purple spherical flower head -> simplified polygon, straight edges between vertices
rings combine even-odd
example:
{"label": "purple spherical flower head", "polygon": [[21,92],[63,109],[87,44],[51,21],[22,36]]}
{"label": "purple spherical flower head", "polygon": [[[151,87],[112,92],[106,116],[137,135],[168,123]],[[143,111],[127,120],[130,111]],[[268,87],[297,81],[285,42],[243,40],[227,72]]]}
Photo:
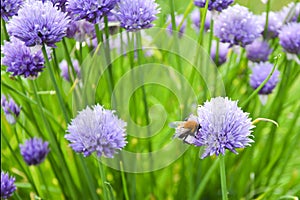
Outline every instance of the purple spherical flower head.
{"label": "purple spherical flower head", "polygon": [[13,17],[10,21],[7,26],[8,33],[13,36],[25,42],[26,46],[32,46],[45,44],[51,47],[56,47],[55,43],[60,41],[66,35],[66,31],[69,21],[67,14],[60,11],[55,8],[52,3],[47,1],[43,3],[39,1],[29,1],[19,10],[18,15]]}
{"label": "purple spherical flower head", "polygon": [[[182,37],[183,33],[184,34],[186,26],[186,22],[185,19],[181,26],[179,30],[178,35],[180,37]],[[175,16],[176,28],[179,26],[183,19],[183,15],[177,15]],[[170,35],[172,35],[173,32],[171,20],[171,17],[169,16],[168,20],[169,26],[168,24],[167,30]]]}
{"label": "purple spherical flower head", "polygon": [[118,19],[120,22],[121,27],[125,28],[128,31],[137,31],[143,29],[151,28],[153,26],[152,22],[157,19],[156,15],[159,13],[158,4],[156,4],[154,0],[123,0],[118,3],[118,5],[116,15]]}
{"label": "purple spherical flower head", "polygon": [[12,196],[14,192],[16,189],[15,183],[15,179],[14,177],[10,177],[9,174],[2,171],[1,172],[1,199],[7,199]]}
{"label": "purple spherical flower head", "polygon": [[22,0],[1,0],[1,17],[6,21],[8,21],[11,16],[17,15],[18,11],[22,5],[24,1]]}
{"label": "purple spherical flower head", "polygon": [[84,19],[94,24],[99,23],[101,19],[109,13],[116,5],[119,0],[69,0],[67,8],[67,10],[71,16],[73,20],[79,20]]}
{"label": "purple spherical flower head", "polygon": [[[277,13],[273,12],[269,12],[268,19],[268,23],[266,37],[267,39],[272,38],[274,38],[278,36],[279,31],[281,28],[283,24],[283,20],[282,20],[280,15],[277,11]],[[266,18],[266,14],[265,12],[258,18],[261,25],[261,26],[265,28]],[[266,33],[262,32],[263,35],[266,35],[264,34]]]}
{"label": "purple spherical flower head", "polygon": [[292,2],[291,3],[287,5],[288,6],[282,8],[282,9],[279,13],[281,17],[281,20],[283,23],[296,22],[298,21],[300,14],[300,2],[296,3]]}
{"label": "purple spherical flower head", "polygon": [[210,55],[213,61],[215,62],[216,66],[219,66],[226,62],[227,58],[227,55],[229,50],[228,46],[230,45],[223,43],[219,43],[218,52],[219,56],[218,57],[218,61],[217,58],[216,54],[217,52],[217,45],[216,41],[213,41],[212,43]]}
{"label": "purple spherical flower head", "polygon": [[250,44],[245,47],[247,54],[247,58],[252,61],[255,62],[267,61],[269,56],[272,51],[272,50],[269,46],[269,44],[265,41],[258,39],[257,39],[252,43]]}
{"label": "purple spherical flower head", "polygon": [[50,150],[48,146],[49,143],[47,142],[43,142],[43,140],[39,138],[32,138],[28,140],[26,140],[24,144],[19,145],[22,157],[27,164],[28,165],[37,165],[43,162]]}
{"label": "purple spherical flower head", "polygon": [[196,134],[196,139],[194,144],[197,146],[206,146],[205,151],[201,157],[203,158],[214,155],[225,154],[225,150],[228,149],[233,152],[237,154],[236,148],[243,148],[250,145],[253,140],[248,137],[252,137],[251,130],[254,126],[252,125],[251,120],[248,116],[248,113],[243,112],[237,105],[237,101],[232,101],[226,97],[216,97],[204,103],[204,105],[199,107],[197,112],[198,116],[198,122],[201,126],[201,127]]}
{"label": "purple spherical flower head", "polygon": [[28,48],[25,44],[25,43],[18,39],[14,37],[12,37],[10,42],[5,41],[4,43],[3,50],[4,58],[3,56],[2,64],[7,66],[7,72],[12,72],[13,77],[14,76],[24,76],[25,78],[30,77],[37,77],[39,72],[41,72],[45,66],[44,65],[44,61],[43,54],[41,50],[34,52],[33,53],[29,46]]}
{"label": "purple spherical flower head", "polygon": [[86,156],[90,155],[95,151],[98,157],[104,156],[107,157],[112,158],[116,152],[116,150],[120,150],[126,145],[125,136],[125,129],[126,123],[115,115],[114,111],[106,110],[101,105],[97,105],[92,108],[88,107],[80,112],[72,121],[68,126],[68,130],[66,131],[70,134],[64,135],[66,139],[71,142],[70,146],[75,152],[82,153]]}
{"label": "purple spherical flower head", "polygon": [[[191,19],[193,23],[194,27],[197,31],[199,31],[201,22],[200,11],[197,9],[195,9],[191,14]],[[206,14],[205,22],[204,24],[204,28],[206,31],[210,29],[210,24],[212,16],[211,12],[208,11]]]}
{"label": "purple spherical flower head", "polygon": [[[215,10],[220,12],[225,9],[228,8],[229,5],[233,3],[233,0],[209,0],[208,6],[208,10]],[[194,0],[194,4],[199,7],[204,8],[206,3],[206,0]]]}
{"label": "purple spherical flower head", "polygon": [[16,117],[17,119],[20,113],[20,108],[15,102],[12,98],[9,98],[9,101],[3,94],[1,97],[1,107],[3,108],[5,116],[6,116],[7,121],[11,124],[15,124],[16,122]]}
{"label": "purple spherical flower head", "polygon": [[85,20],[80,20],[78,21],[72,21],[69,25],[67,31],[67,37],[72,38],[74,38],[76,41],[81,42],[85,41],[88,38],[92,39],[96,37],[96,35],[95,26],[91,23]]}
{"label": "purple spherical flower head", "polygon": [[244,7],[237,4],[232,6],[220,13],[216,18],[214,26],[214,35],[220,38],[221,42],[226,42],[232,45],[239,45],[243,47],[246,45],[251,43],[257,38],[261,35],[263,28],[255,16],[245,7]]}
{"label": "purple spherical flower head", "polygon": [[[259,63],[255,65],[252,69],[252,73],[250,77],[250,84],[253,89],[255,89],[259,87],[262,83],[268,76],[271,73],[273,66],[274,65],[268,62],[264,62],[266,63]],[[268,94],[272,93],[273,90],[276,86],[278,81],[279,73],[279,72],[276,68],[274,72],[268,81],[262,88],[259,92],[259,94]]]}
{"label": "purple spherical flower head", "polygon": [[293,54],[300,55],[300,23],[292,22],[288,24],[283,26],[279,34],[280,44],[286,52]]}
{"label": "purple spherical flower head", "polygon": [[[68,64],[66,60],[62,60],[62,61],[59,65],[60,70],[61,68],[61,75],[65,80],[70,81],[68,68]],[[78,60],[73,60],[72,58],[72,63],[75,71],[78,78],[80,78],[80,69]]]}

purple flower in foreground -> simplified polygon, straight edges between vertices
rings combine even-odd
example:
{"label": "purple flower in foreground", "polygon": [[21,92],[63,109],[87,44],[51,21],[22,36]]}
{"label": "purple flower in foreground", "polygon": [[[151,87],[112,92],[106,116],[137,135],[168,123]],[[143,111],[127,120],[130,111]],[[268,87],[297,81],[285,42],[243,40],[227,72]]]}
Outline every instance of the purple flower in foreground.
{"label": "purple flower in foreground", "polygon": [[37,165],[43,162],[46,157],[50,151],[48,145],[50,143],[46,142],[43,142],[43,140],[39,138],[32,138],[28,140],[26,140],[24,144],[19,145],[22,157],[27,164],[28,165]]}
{"label": "purple flower in foreground", "polygon": [[[181,23],[183,19],[183,15],[176,15],[175,18],[176,26],[176,30],[180,24]],[[183,33],[184,34],[186,26],[186,21],[184,21],[181,26],[179,30],[178,35],[180,37],[182,37]],[[170,35],[172,35],[173,32],[171,20],[171,17],[169,16],[168,20],[169,26],[168,24],[167,30]]]}
{"label": "purple flower in foreground", "polygon": [[14,192],[16,189],[15,183],[15,179],[14,177],[10,177],[9,174],[2,171],[1,172],[1,199],[7,199],[12,196]]}
{"label": "purple flower in foreground", "polygon": [[215,21],[214,28],[214,34],[219,38],[221,42],[226,42],[232,45],[239,45],[243,47],[246,45],[251,43],[262,34],[263,28],[257,19],[257,17],[252,14],[247,8],[237,4],[232,6],[220,13],[217,17]]}
{"label": "purple flower in foreground", "polygon": [[18,11],[22,5],[24,1],[22,0],[1,0],[1,17],[6,21],[8,21],[11,16],[17,15]]}
{"label": "purple flower in foreground", "polygon": [[69,21],[67,14],[60,11],[55,8],[52,3],[47,1],[43,3],[39,1],[30,1],[25,4],[18,12],[18,16],[14,16],[9,22],[7,26],[8,33],[13,36],[25,42],[26,46],[32,46],[45,44],[51,47],[56,47],[54,44],[58,42],[66,35],[66,31]]}
{"label": "purple flower in foreground", "polygon": [[7,121],[11,124],[15,124],[16,122],[16,117],[17,119],[20,113],[20,108],[11,97],[8,101],[4,95],[2,95],[1,100],[1,107],[3,108],[5,116],[6,116]]}
{"label": "purple flower in foreground", "polygon": [[248,45],[245,47],[247,54],[247,58],[252,61],[255,62],[267,61],[269,56],[272,51],[272,50],[269,46],[269,44],[265,41],[257,39],[252,43]]}
{"label": "purple flower in foreground", "polygon": [[[208,10],[215,10],[220,12],[225,9],[231,4],[233,3],[233,0],[209,0],[208,6]],[[194,4],[199,7],[204,8],[206,3],[206,0],[194,0]]]}
{"label": "purple flower in foreground", "polygon": [[300,23],[292,22],[288,24],[283,26],[279,34],[280,44],[286,52],[293,54],[300,55]]}
{"label": "purple flower in foreground", "polygon": [[114,111],[106,110],[101,105],[97,105],[92,108],[88,107],[80,112],[72,121],[68,126],[67,132],[70,134],[64,135],[66,139],[71,142],[70,146],[75,152],[82,153],[86,156],[90,155],[95,151],[98,157],[104,156],[107,157],[112,158],[116,152],[116,150],[120,150],[126,145],[125,136],[125,129],[126,123],[115,115]]}
{"label": "purple flower in foreground", "polygon": [[158,4],[156,4],[154,0],[123,0],[118,3],[118,6],[116,15],[121,24],[121,27],[125,28],[128,31],[137,31],[143,29],[151,28],[153,26],[152,22],[158,17],[156,15],[159,13]]}
{"label": "purple flower in foreground", "polygon": [[[268,62],[264,62],[266,63],[260,63],[255,65],[252,69],[252,73],[250,76],[250,84],[253,89],[257,89],[268,76],[271,73],[273,66],[274,65]],[[262,88],[259,92],[259,94],[268,94],[272,93],[273,90],[276,86],[278,81],[279,73],[279,72],[276,68],[274,72],[268,81]]]}
{"label": "purple flower in foreground", "polygon": [[210,55],[213,61],[215,62],[216,66],[219,66],[226,62],[227,58],[227,55],[229,50],[228,46],[230,45],[224,43],[220,43],[219,41],[218,54],[218,59],[216,55],[217,51],[217,45],[216,41],[213,41],[212,44]]}
{"label": "purple flower in foreground", "polygon": [[201,157],[203,158],[214,155],[225,154],[225,150],[228,149],[234,153],[237,153],[236,148],[244,148],[251,145],[249,144],[254,141],[248,137],[252,136],[251,134],[251,129],[255,127],[252,125],[251,120],[248,116],[248,113],[243,112],[237,105],[237,101],[232,101],[226,97],[217,97],[212,99],[209,101],[205,102],[203,106],[198,107],[197,115],[198,121],[201,127],[196,134],[196,139],[194,144],[197,146],[206,146],[205,151]]}
{"label": "purple flower in foreground", "polygon": [[[65,80],[70,81],[69,75],[69,71],[68,64],[66,60],[61,60],[63,61],[59,64],[59,68],[61,69],[61,75]],[[80,78],[80,69],[78,60],[73,60],[72,58],[72,63],[75,71],[78,78]]]}

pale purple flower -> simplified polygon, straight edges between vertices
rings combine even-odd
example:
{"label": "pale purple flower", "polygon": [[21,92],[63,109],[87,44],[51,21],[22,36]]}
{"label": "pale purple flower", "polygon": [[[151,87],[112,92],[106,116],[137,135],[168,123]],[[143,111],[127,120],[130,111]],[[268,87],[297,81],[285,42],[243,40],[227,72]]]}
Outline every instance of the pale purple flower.
{"label": "pale purple flower", "polygon": [[244,148],[251,145],[249,144],[254,141],[250,139],[253,126],[251,122],[251,118],[248,117],[248,113],[243,112],[237,105],[237,101],[233,101],[225,97],[217,97],[212,99],[209,101],[205,102],[203,106],[198,107],[197,114],[198,123],[202,126],[201,127],[196,134],[195,139],[195,146],[204,146],[205,150],[201,157],[203,158],[214,155],[225,154],[225,150],[227,149],[237,154],[236,148]]}
{"label": "pale purple flower", "polygon": [[9,174],[2,171],[1,172],[1,199],[7,199],[12,196],[16,189],[15,180],[15,178],[11,176],[9,176]]}
{"label": "pale purple flower", "polygon": [[15,124],[18,117],[20,113],[20,109],[21,109],[15,102],[12,98],[9,98],[9,101],[3,94],[1,97],[1,106],[4,112],[5,116],[7,120],[10,124]]}
{"label": "pale purple flower", "polygon": [[284,25],[281,30],[279,34],[280,44],[287,53],[293,54],[300,55],[300,23],[292,22],[291,23]]}
{"label": "pale purple flower", "polygon": [[[200,29],[201,20],[200,13],[199,9],[196,9],[192,11],[191,16],[190,16],[193,23],[193,25],[196,30],[197,31],[201,30]],[[204,25],[204,28],[207,32],[210,28],[210,26],[212,15],[210,11],[207,11]]]}
{"label": "pale purple flower", "polygon": [[[182,37],[183,33],[184,34],[186,27],[186,20],[184,20],[180,28],[178,32],[178,36],[181,37]],[[183,19],[183,15],[176,15],[175,18],[176,27],[177,31],[179,29],[177,29],[180,24],[181,23]],[[173,34],[172,24],[171,20],[171,16],[168,17],[168,22],[169,24],[167,28],[168,33],[171,35]]]}
{"label": "pale purple flower", "polygon": [[227,58],[227,56],[229,49],[229,45],[224,43],[219,42],[218,53],[218,59],[216,55],[217,53],[217,42],[214,40],[212,43],[210,55],[212,59],[216,65],[217,66],[219,66],[226,62]]}
{"label": "pale purple flower", "polygon": [[51,2],[46,1],[44,3],[40,1],[29,1],[20,9],[17,16],[12,17],[7,26],[8,33],[13,36],[25,42],[26,46],[45,45],[52,47],[56,47],[55,43],[59,42],[66,35],[66,31],[69,23],[69,20],[66,13],[64,13],[56,9]]}
{"label": "pale purple flower", "polygon": [[267,61],[270,54],[271,54],[272,50],[269,45],[268,42],[258,39],[257,39],[252,43],[250,44],[245,47],[247,54],[247,58],[251,61],[256,62]]}
{"label": "pale purple flower", "polygon": [[[60,62],[59,67],[61,71],[61,75],[65,80],[70,81],[69,74],[69,69],[67,61],[65,59]],[[79,79],[80,77],[80,69],[78,60],[72,59],[72,63],[76,74]],[[71,68],[70,69],[71,71]],[[72,74],[72,71],[71,72]]]}
{"label": "pale purple flower", "polygon": [[[267,39],[272,38],[273,38],[277,37],[280,30],[283,24],[283,21],[279,13],[277,12],[269,12],[268,19],[267,31],[266,36]],[[259,21],[262,27],[265,29],[266,17],[266,13],[264,12],[263,14],[259,16]],[[265,33],[263,32],[262,33],[265,37]]]}
{"label": "pale purple flower", "polygon": [[24,2],[23,0],[1,0],[1,17],[6,21],[8,21],[11,16],[17,15],[18,11]]}
{"label": "pale purple flower", "polygon": [[82,42],[89,38],[90,39],[92,39],[96,37],[95,25],[85,20],[80,20],[78,21],[72,21],[69,25],[69,26],[67,30],[67,37],[72,38],[79,42]]}
{"label": "pale purple flower", "polygon": [[[264,62],[266,63],[259,63],[255,65],[252,69],[252,73],[250,76],[250,84],[253,89],[257,89],[268,76],[271,73],[273,66],[274,65],[268,62]],[[265,85],[262,88],[259,92],[259,94],[270,94],[276,86],[278,81],[279,75],[280,74],[278,70],[276,68],[274,72],[272,75]]]}
{"label": "pale purple flower", "polygon": [[[225,9],[228,8],[229,5],[233,3],[233,0],[209,0],[208,6],[208,10],[215,10],[220,12]],[[199,7],[204,8],[206,3],[206,0],[194,0],[194,4]]]}
{"label": "pale purple flower", "polygon": [[43,142],[43,140],[39,138],[35,138],[35,137],[28,140],[26,140],[24,144],[20,144],[19,146],[20,148],[21,154],[24,160],[27,164],[28,165],[38,165],[44,161],[50,150],[48,146],[50,144],[47,142]]}
{"label": "pale purple flower", "polygon": [[281,17],[281,20],[283,23],[296,22],[298,21],[300,14],[300,2],[297,3],[293,2],[292,2],[287,5],[288,6],[283,7],[281,11],[279,13]]}
{"label": "pale purple flower", "polygon": [[117,150],[121,150],[126,144],[125,135],[126,137],[125,129],[126,123],[115,115],[113,111],[104,109],[101,105],[96,105],[92,107],[93,108],[88,107],[80,112],[72,121],[68,126],[67,132],[70,133],[65,135],[65,137],[70,143],[71,148],[76,152],[85,154],[83,156],[88,156],[95,152],[98,157],[104,156],[111,158],[113,157]]}

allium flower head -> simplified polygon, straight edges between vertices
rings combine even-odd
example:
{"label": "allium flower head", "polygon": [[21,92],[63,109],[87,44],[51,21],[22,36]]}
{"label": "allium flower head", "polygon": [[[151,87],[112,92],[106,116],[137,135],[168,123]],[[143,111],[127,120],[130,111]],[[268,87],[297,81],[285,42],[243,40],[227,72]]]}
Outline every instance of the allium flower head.
{"label": "allium flower head", "polygon": [[68,3],[67,10],[70,14],[73,20],[78,20],[84,19],[94,24],[99,23],[101,19],[105,16],[109,14],[109,13],[116,5],[119,0],[69,0]]}
{"label": "allium flower head", "polygon": [[106,110],[101,105],[96,105],[92,108],[88,107],[80,112],[72,121],[68,126],[67,132],[70,134],[64,135],[66,139],[71,142],[70,146],[75,152],[82,153],[86,156],[90,155],[95,151],[98,157],[104,156],[107,157],[112,158],[116,152],[116,151],[122,149],[126,145],[125,136],[125,129],[126,123],[115,115],[114,111]]}
{"label": "allium flower head", "polygon": [[[271,12],[269,12],[268,19],[268,24],[267,29],[266,38],[273,38],[277,37],[280,30],[283,24],[283,19],[282,21],[281,17],[279,13]],[[266,18],[266,14],[265,12],[260,16],[259,17],[259,21],[262,27],[265,28]],[[265,34],[263,33],[262,33],[263,35]]]}
{"label": "allium flower head", "polygon": [[213,41],[212,44],[210,55],[212,59],[215,63],[218,67],[219,66],[226,62],[227,58],[227,55],[229,50],[228,46],[230,45],[223,43],[219,43],[218,52],[218,61],[217,59],[217,55],[216,57],[217,51],[217,45],[216,41]]}
{"label": "allium flower head", "polygon": [[25,1],[21,0],[1,0],[1,17],[6,21],[8,21],[11,16],[17,15],[18,11],[23,3]]}
{"label": "allium flower head", "polygon": [[219,37],[222,42],[226,42],[232,45],[239,45],[243,47],[246,45],[251,43],[257,38],[261,35],[263,28],[255,16],[245,7],[244,7],[237,4],[231,7],[230,7],[219,14],[216,18],[214,26],[214,32],[215,36]]}
{"label": "allium flower head", "polygon": [[[208,10],[215,10],[220,12],[225,9],[231,4],[233,3],[233,0],[209,0],[208,6]],[[206,3],[206,0],[194,0],[194,4],[199,7],[204,8]]]}
{"label": "allium flower head", "polygon": [[[62,60],[62,61],[59,65],[60,70],[61,68],[61,75],[65,80],[70,81],[68,68],[68,64],[66,60]],[[78,60],[73,60],[72,58],[72,63],[75,71],[78,78],[80,78],[80,69]]]}
{"label": "allium flower head", "polygon": [[3,108],[5,116],[6,116],[7,121],[11,124],[15,124],[16,122],[16,117],[17,119],[20,113],[20,108],[15,102],[12,98],[9,98],[9,101],[3,94],[1,97],[1,107]]}
{"label": "allium flower head", "polygon": [[283,7],[279,14],[280,14],[281,18],[281,21],[285,23],[293,22],[297,22],[300,14],[300,2],[296,3],[292,2],[285,7]]}
{"label": "allium flower head", "polygon": [[72,38],[74,38],[76,41],[81,42],[85,41],[88,38],[92,39],[96,37],[96,35],[95,26],[91,23],[85,20],[81,20],[77,21],[72,21],[69,25],[68,29],[67,30],[67,37]]}
{"label": "allium flower head", "polygon": [[39,138],[32,138],[28,140],[26,140],[24,144],[19,145],[22,157],[27,164],[28,165],[37,165],[43,162],[50,150],[48,146],[49,143],[47,142],[43,142],[43,140]]}
{"label": "allium flower head", "polygon": [[55,8],[52,3],[47,1],[43,3],[39,1],[29,1],[19,10],[18,15],[13,17],[10,21],[7,26],[8,33],[13,36],[25,42],[26,46],[32,46],[45,44],[51,47],[56,47],[55,43],[60,41],[66,35],[66,31],[69,21],[67,14],[60,11]]}
{"label": "allium flower head", "polygon": [[10,177],[9,174],[2,171],[1,172],[1,199],[7,199],[12,196],[14,192],[16,189],[15,183],[15,179],[14,177]]}
{"label": "allium flower head", "polygon": [[286,52],[293,54],[300,55],[300,23],[292,22],[288,24],[283,26],[279,34],[280,44]]}
{"label": "allium flower head", "polygon": [[[252,73],[250,76],[250,84],[253,89],[255,89],[259,87],[262,83],[268,76],[271,73],[273,66],[274,65],[268,62],[264,62],[266,63],[259,63],[255,65],[252,69]],[[276,68],[274,72],[268,81],[262,88],[259,92],[259,94],[270,94],[276,86],[278,81],[279,76],[279,72]]]}
{"label": "allium flower head", "polygon": [[[181,26],[179,30],[178,35],[180,37],[182,37],[183,33],[184,34],[186,26],[186,21],[184,21]],[[183,19],[183,15],[177,15],[175,16],[176,28],[179,26]],[[172,35],[173,32],[171,20],[171,17],[169,16],[168,20],[169,26],[168,24],[167,30],[170,35]]]}
{"label": "allium flower head", "polygon": [[11,41],[9,42],[5,41],[4,43],[3,50],[4,58],[3,56],[2,64],[7,66],[7,72],[12,72],[13,77],[14,76],[24,76],[25,78],[30,77],[34,78],[38,76],[38,73],[42,71],[45,66],[44,65],[44,61],[43,54],[41,50],[34,52],[31,51],[30,47],[27,47],[24,42],[20,41],[20,40],[13,37],[11,37]]}
{"label": "allium flower head", "polygon": [[156,4],[154,0],[123,0],[118,3],[117,11],[116,15],[121,24],[121,27],[125,28],[128,31],[137,31],[143,29],[151,28],[153,26],[152,22],[157,19],[156,15],[159,13],[158,4]]}
{"label": "allium flower head", "polygon": [[214,155],[225,154],[225,150],[228,149],[233,152],[237,154],[236,148],[243,148],[251,145],[249,144],[254,141],[248,137],[252,137],[251,130],[254,126],[252,125],[251,120],[248,116],[248,113],[243,112],[237,105],[237,101],[233,101],[227,98],[221,97],[216,97],[204,103],[204,105],[199,107],[197,112],[198,116],[198,122],[201,126],[201,127],[196,134],[195,146],[206,146],[205,151],[201,157],[203,158]]}
{"label": "allium flower head", "polygon": [[255,62],[267,61],[269,56],[272,51],[272,50],[267,42],[262,40],[257,39],[252,43],[250,44],[245,47],[247,54],[247,58],[252,61]]}

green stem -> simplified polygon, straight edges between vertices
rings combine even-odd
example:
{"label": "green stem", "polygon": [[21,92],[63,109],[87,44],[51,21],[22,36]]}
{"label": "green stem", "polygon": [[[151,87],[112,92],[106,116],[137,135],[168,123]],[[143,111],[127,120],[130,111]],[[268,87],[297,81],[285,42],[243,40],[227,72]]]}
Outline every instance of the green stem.
{"label": "green stem", "polygon": [[106,176],[104,171],[103,166],[100,160],[98,160],[98,166],[100,174],[100,175],[102,186],[104,196],[104,200],[108,200],[109,198],[109,194],[108,196],[107,190],[105,184],[106,180]]}
{"label": "green stem", "polygon": [[203,41],[204,32],[205,22],[207,12],[208,8],[208,5],[209,1],[206,1],[204,9],[203,15],[201,15],[201,24],[199,33],[198,42],[199,45],[202,45]]}
{"label": "green stem", "polygon": [[265,28],[263,36],[265,40],[267,38],[268,28],[269,18],[269,14],[271,2],[271,0],[268,0],[266,8],[266,20],[264,30]]}
{"label": "green stem", "polygon": [[46,175],[44,174],[43,173],[40,166],[37,166],[37,169],[39,173],[39,177],[40,176],[46,190],[47,196],[46,195],[45,199],[50,199],[50,194],[49,189],[44,176]]}
{"label": "green stem", "polygon": [[222,196],[222,200],[227,200],[228,198],[227,189],[226,182],[226,178],[225,163],[225,155],[221,155],[219,156],[220,162],[220,176],[221,180]]}
{"label": "green stem", "polygon": [[124,163],[120,162],[120,166],[122,179],[123,187],[125,198],[127,200],[129,200],[129,196],[128,193],[126,180],[123,167],[123,164]]}
{"label": "green stem", "polygon": [[7,32],[6,25],[6,23],[2,17],[1,20],[1,24],[3,29],[4,35],[3,33],[4,37],[4,40],[3,41],[2,36],[2,33],[1,36],[1,42],[4,41],[5,40],[8,41],[9,41],[9,36]]}
{"label": "green stem", "polygon": [[70,55],[67,44],[65,40],[65,39],[64,37],[62,41],[65,53],[64,55],[65,55],[68,65],[68,72],[70,80],[71,86],[74,82],[74,77],[76,77],[76,74],[74,66],[71,58]]}

